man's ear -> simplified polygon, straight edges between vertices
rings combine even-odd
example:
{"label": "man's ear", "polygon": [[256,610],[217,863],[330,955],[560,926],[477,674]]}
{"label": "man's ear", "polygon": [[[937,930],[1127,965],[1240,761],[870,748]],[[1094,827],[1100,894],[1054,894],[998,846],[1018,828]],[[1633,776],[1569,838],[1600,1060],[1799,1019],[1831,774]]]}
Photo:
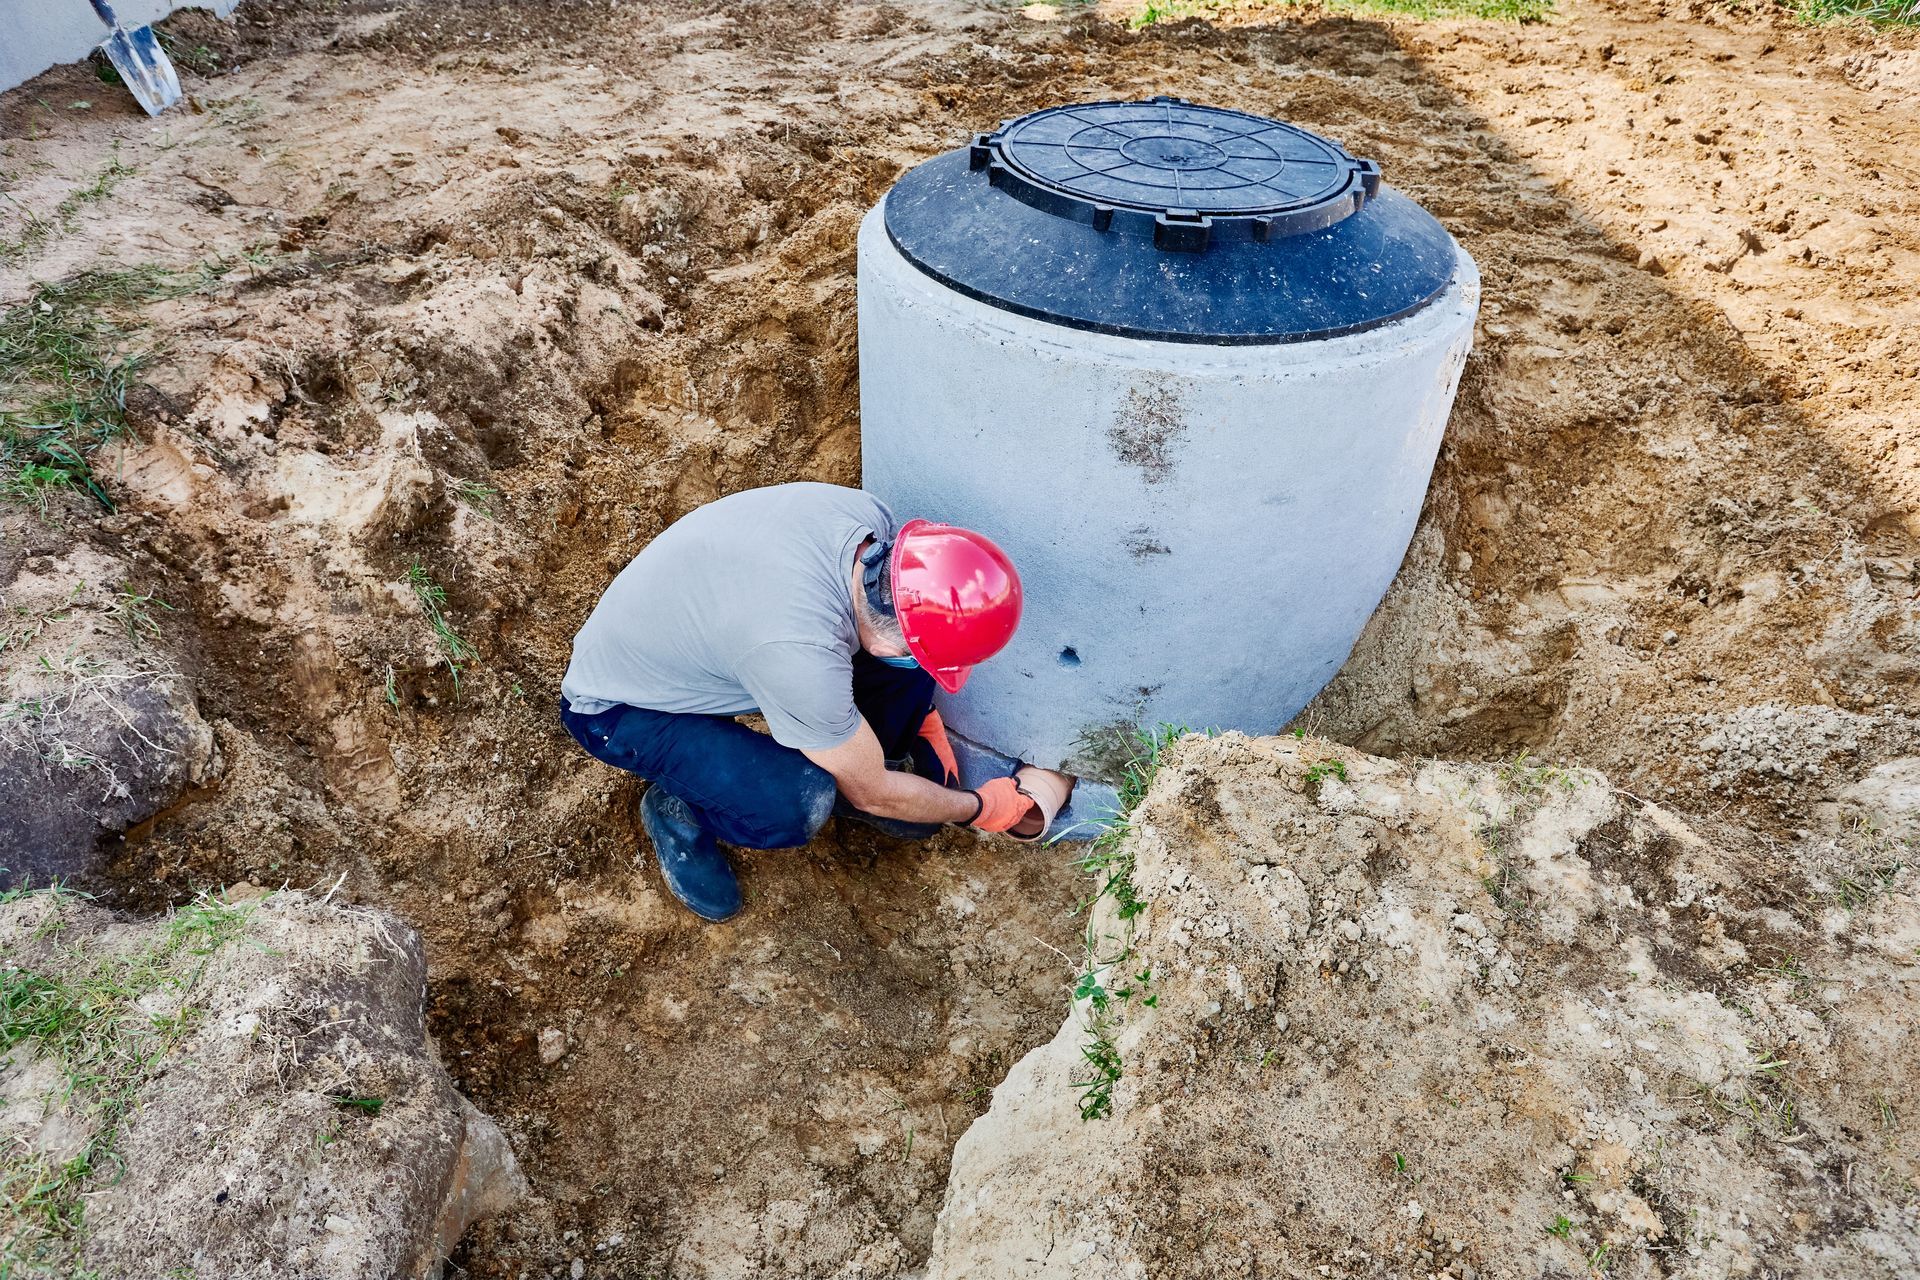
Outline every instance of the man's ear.
{"label": "man's ear", "polygon": [[877,539],[859,555],[859,562],[862,566],[861,581],[867,604],[874,614],[884,619],[895,616],[890,601],[886,599],[886,587],[891,586],[886,577],[890,568],[891,542]]}

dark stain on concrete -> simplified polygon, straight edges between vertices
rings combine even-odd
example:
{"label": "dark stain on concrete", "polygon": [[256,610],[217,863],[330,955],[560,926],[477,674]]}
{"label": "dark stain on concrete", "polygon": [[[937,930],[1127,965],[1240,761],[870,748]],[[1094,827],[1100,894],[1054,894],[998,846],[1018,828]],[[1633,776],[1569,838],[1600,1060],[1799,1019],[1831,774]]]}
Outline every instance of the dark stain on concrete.
{"label": "dark stain on concrete", "polygon": [[1143,385],[1131,389],[1126,402],[1107,433],[1111,447],[1122,462],[1139,468],[1146,483],[1157,484],[1171,476],[1175,468],[1178,448],[1187,435],[1187,425],[1178,396],[1171,387],[1164,385]]}
{"label": "dark stain on concrete", "polygon": [[1151,555],[1170,555],[1172,549],[1154,537],[1152,529],[1146,526],[1139,526],[1129,531],[1123,542],[1123,546],[1134,559],[1142,559]]}

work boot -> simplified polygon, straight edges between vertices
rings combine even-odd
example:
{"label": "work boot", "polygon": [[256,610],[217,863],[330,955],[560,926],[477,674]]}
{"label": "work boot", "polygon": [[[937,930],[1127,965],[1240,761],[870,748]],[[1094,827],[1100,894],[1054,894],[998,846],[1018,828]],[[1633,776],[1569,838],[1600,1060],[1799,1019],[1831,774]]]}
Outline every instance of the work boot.
{"label": "work boot", "polygon": [[641,822],[653,844],[659,869],[670,892],[683,904],[705,920],[717,922],[736,914],[743,904],[739,883],[725,855],[685,801],[657,786],[649,786],[640,803]]}

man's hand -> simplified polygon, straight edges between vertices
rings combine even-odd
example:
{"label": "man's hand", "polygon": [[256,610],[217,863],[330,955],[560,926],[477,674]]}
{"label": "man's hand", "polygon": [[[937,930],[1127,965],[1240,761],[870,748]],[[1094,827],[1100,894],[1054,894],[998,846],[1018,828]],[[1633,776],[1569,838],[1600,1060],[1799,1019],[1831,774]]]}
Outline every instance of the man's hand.
{"label": "man's hand", "polygon": [[927,743],[944,770],[944,777],[939,780],[947,787],[957,787],[960,782],[960,773],[955,754],[941,716],[938,710],[930,710],[918,730],[918,736]]}
{"label": "man's hand", "polygon": [[1035,801],[1019,788],[1014,778],[1004,777],[990,781],[975,792],[981,799],[981,810],[969,824],[981,830],[996,832],[1006,832],[1016,829],[1038,809]]}
{"label": "man's hand", "polygon": [[[1016,776],[994,779],[976,790],[951,789],[912,774],[888,769],[877,737],[864,719],[849,742],[834,748],[803,753],[833,776],[840,793],[856,808],[876,816],[921,823],[964,823],[984,831],[1007,832],[1024,839],[1036,838],[1070,793],[1074,780],[1062,774],[1025,765]],[[928,720],[945,736],[934,715]]]}
{"label": "man's hand", "polygon": [[883,750],[869,724],[863,718],[853,737],[836,748],[804,751],[807,758],[830,772],[843,796],[858,809],[876,816],[921,823],[970,823],[986,809],[981,796],[971,791],[953,790],[912,774],[887,769]]}
{"label": "man's hand", "polygon": [[1034,801],[1034,809],[1008,833],[1018,839],[1035,840],[1041,837],[1070,799],[1076,780],[1070,775],[1032,765],[1022,765],[1013,777],[1020,791]]}

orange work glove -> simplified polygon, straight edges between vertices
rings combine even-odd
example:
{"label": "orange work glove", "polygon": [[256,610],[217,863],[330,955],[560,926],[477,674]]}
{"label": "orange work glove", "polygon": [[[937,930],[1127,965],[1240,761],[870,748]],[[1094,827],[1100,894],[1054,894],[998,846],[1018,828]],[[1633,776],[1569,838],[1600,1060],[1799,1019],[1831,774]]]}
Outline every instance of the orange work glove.
{"label": "orange work glove", "polygon": [[996,778],[973,792],[981,800],[981,808],[969,824],[977,829],[995,832],[1004,832],[1016,827],[1037,805],[1032,798],[1020,790],[1012,777]]}
{"label": "orange work glove", "polygon": [[942,719],[937,710],[931,710],[918,729],[918,736],[927,742],[944,770],[944,777],[937,779],[942,785],[950,787],[958,786],[960,775],[955,755]]}

